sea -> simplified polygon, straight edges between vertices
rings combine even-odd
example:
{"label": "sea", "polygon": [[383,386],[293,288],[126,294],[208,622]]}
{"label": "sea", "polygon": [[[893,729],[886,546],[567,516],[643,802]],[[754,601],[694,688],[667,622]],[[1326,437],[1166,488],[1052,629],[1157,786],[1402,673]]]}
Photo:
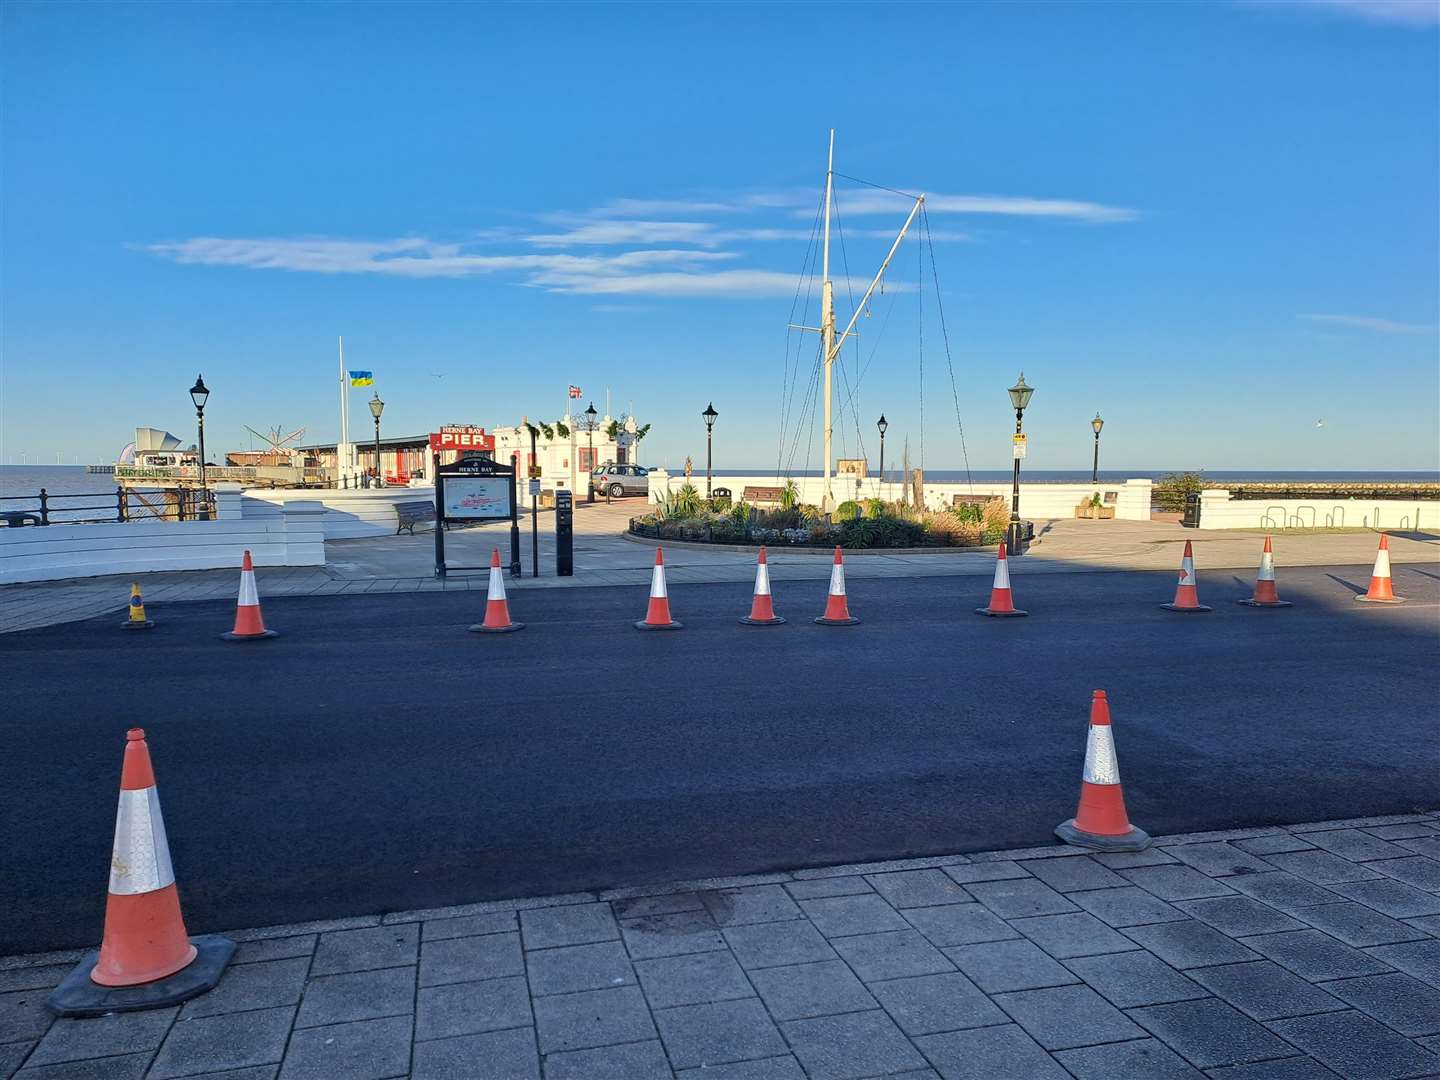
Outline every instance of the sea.
{"label": "sea", "polygon": [[[89,474],[85,465],[57,466],[0,465],[0,510],[38,510],[40,489],[46,490],[52,521],[69,521],[115,517],[117,483],[111,474]],[[132,490],[157,490],[140,488]]]}

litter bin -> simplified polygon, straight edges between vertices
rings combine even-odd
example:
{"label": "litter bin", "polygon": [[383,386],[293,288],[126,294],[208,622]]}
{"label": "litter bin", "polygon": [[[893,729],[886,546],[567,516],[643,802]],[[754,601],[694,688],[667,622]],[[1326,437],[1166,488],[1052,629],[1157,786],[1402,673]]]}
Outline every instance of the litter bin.
{"label": "litter bin", "polygon": [[1021,556],[1027,553],[1029,545],[1034,541],[1034,521],[1021,520],[1007,530],[1007,554],[1011,556]]}
{"label": "litter bin", "polygon": [[1191,492],[1185,495],[1185,505],[1181,523],[1183,527],[1192,528],[1198,528],[1200,524],[1201,502],[1199,493]]}

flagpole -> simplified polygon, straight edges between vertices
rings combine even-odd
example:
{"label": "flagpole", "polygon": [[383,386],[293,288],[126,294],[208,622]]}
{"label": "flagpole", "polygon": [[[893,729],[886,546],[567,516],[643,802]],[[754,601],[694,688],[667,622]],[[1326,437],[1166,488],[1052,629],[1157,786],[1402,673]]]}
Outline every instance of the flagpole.
{"label": "flagpole", "polygon": [[343,335],[338,338],[339,354],[340,408],[340,441],[337,447],[337,467],[344,476],[348,468],[348,445],[349,441],[348,422],[348,404],[347,381],[343,351]]}

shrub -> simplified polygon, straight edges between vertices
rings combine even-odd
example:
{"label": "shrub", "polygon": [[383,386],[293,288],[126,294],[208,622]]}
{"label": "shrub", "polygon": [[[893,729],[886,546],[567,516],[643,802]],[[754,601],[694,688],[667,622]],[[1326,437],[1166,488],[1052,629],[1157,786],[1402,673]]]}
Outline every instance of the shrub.
{"label": "shrub", "polygon": [[800,493],[799,484],[792,478],[787,478],[782,488],[780,498],[780,508],[786,510],[794,508],[799,503]]}
{"label": "shrub", "polygon": [[853,500],[846,500],[838,505],[832,515],[832,521],[841,522],[854,519],[861,516],[861,507],[859,503]]}
{"label": "shrub", "polygon": [[865,512],[866,516],[873,518],[880,516],[887,512],[887,504],[882,498],[870,498],[865,501]]}
{"label": "shrub", "polygon": [[843,522],[837,531],[840,545],[848,549],[857,549],[875,546],[875,542],[880,530],[876,518],[855,518]]}
{"label": "shrub", "polygon": [[948,511],[958,522],[980,524],[983,520],[984,510],[982,504],[966,503],[950,507]]}
{"label": "shrub", "polygon": [[982,533],[981,524],[977,521],[964,521],[951,512],[928,512],[922,521],[927,535],[940,546],[962,546],[979,544]]}
{"label": "shrub", "polygon": [[982,509],[982,515],[981,519],[984,527],[984,535],[995,539],[987,539],[987,543],[998,542],[998,537],[1003,534],[1008,527],[1010,516],[1010,509],[1005,498],[996,497],[988,500]]}
{"label": "shrub", "polygon": [[1185,495],[1192,493],[1198,493],[1209,485],[1204,473],[1202,471],[1164,474],[1154,485],[1152,497],[1161,508],[1168,511],[1183,511],[1185,507]]}

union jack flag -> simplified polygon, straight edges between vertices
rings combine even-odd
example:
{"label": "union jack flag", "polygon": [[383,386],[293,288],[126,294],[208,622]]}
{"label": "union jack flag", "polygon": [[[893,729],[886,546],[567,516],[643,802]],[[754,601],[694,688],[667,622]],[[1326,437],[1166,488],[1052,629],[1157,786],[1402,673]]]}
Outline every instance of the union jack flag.
{"label": "union jack flag", "polygon": [[573,399],[578,399],[583,395],[580,387],[571,384],[568,388],[568,396]]}

